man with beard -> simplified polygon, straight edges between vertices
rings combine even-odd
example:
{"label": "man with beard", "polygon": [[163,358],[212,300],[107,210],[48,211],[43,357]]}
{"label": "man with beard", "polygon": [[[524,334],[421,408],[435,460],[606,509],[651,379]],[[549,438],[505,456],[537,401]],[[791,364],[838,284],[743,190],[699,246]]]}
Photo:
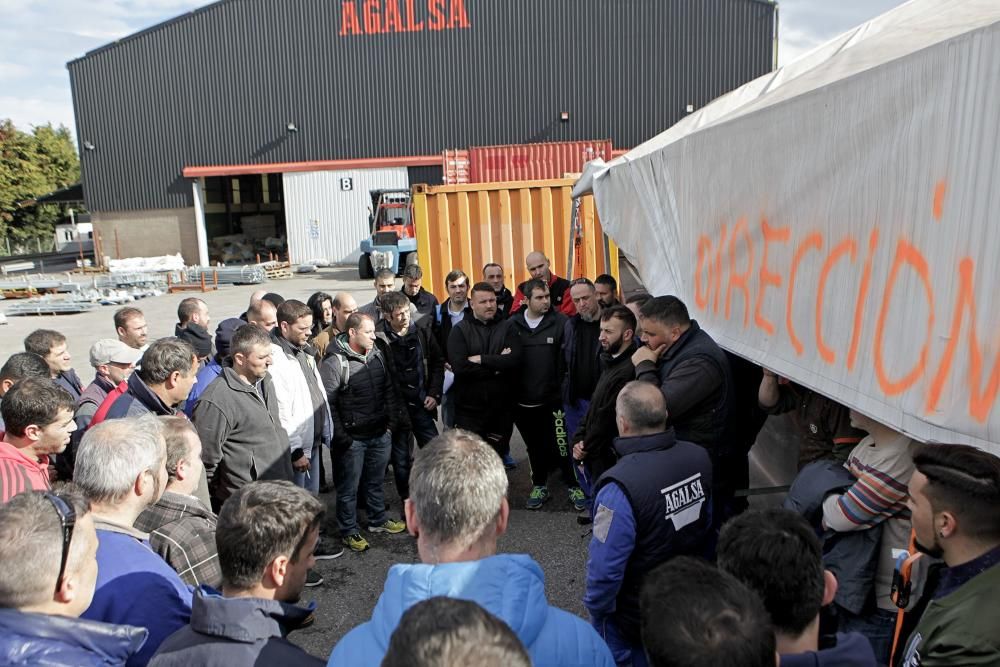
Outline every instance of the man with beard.
{"label": "man with beard", "polygon": [[317,361],[321,362],[326,355],[327,349],[333,340],[342,333],[346,332],[346,323],[348,318],[359,310],[356,301],[352,295],[346,292],[341,292],[334,295],[332,302],[333,312],[333,321],[330,326],[322,331],[310,341],[317,353]]}
{"label": "man with beard", "polygon": [[504,318],[510,316],[512,311],[513,296],[509,289],[504,285],[504,271],[502,265],[495,263],[487,263],[483,269],[483,280],[492,286],[497,299],[497,308],[498,312],[497,317]]}
{"label": "man with beard", "polygon": [[[573,437],[573,458],[581,464],[584,471],[585,489],[589,497],[589,485],[595,483],[605,471],[613,465],[617,459],[612,448],[613,440],[619,436],[616,420],[615,406],[617,397],[622,388],[634,378],[634,367],[629,361],[637,348],[634,336],[636,325],[635,317],[628,308],[618,305],[603,311],[601,316],[599,342],[602,350],[600,355],[601,373],[586,413]],[[580,518],[589,520],[589,512]]]}
{"label": "man with beard", "polygon": [[195,349],[200,363],[203,364],[212,354],[212,341],[208,329],[210,318],[207,305],[203,300],[193,297],[182,299],[177,310],[178,322],[175,328],[174,336],[187,342]]}
{"label": "man with beard", "polygon": [[601,371],[599,356],[601,349],[599,341],[601,309],[593,282],[585,278],[579,278],[572,282],[569,290],[576,312],[566,323],[563,341],[563,349],[567,371],[563,395],[566,417],[567,433],[574,433],[585,415]]}
{"label": "man with beard", "polygon": [[609,308],[621,303],[618,298],[618,284],[616,279],[612,276],[608,274],[601,274],[595,279],[594,283],[597,294],[598,301],[602,308]]}
{"label": "man with beard", "polygon": [[946,565],[932,598],[910,638],[900,664],[904,667],[931,667],[949,665],[1000,665],[1000,640],[997,633],[996,591],[1000,589],[1000,459],[989,453],[964,445],[927,444],[915,447],[913,461],[916,469],[910,480],[907,504],[911,513],[917,548],[924,553],[943,559]]}
{"label": "man with beard", "polygon": [[489,283],[481,282],[473,286],[471,302],[472,317],[466,317],[452,329],[448,343],[448,357],[455,375],[455,383],[451,393],[454,397],[456,427],[474,432],[485,440],[503,457],[509,456],[509,442],[513,427],[511,391],[520,362],[520,342],[509,320],[496,319],[496,296]]}

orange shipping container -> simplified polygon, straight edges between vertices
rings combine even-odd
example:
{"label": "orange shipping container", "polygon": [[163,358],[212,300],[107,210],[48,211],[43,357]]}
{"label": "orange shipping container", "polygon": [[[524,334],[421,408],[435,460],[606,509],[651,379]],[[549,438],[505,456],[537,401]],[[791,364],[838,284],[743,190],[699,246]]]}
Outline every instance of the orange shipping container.
{"label": "orange shipping container", "polygon": [[592,196],[580,199],[578,219],[580,232],[579,243],[572,248],[570,242],[574,203],[571,194],[574,179],[542,181],[454,185],[433,187],[419,184],[414,187],[413,208],[417,232],[419,261],[424,273],[423,286],[442,300],[448,297],[443,279],[452,269],[461,269],[469,275],[472,283],[480,281],[484,264],[495,261],[504,267],[506,285],[513,291],[517,285],[529,278],[524,260],[529,251],[540,250],[550,259],[552,272],[568,278],[584,276],[593,280],[598,274],[609,273],[618,279],[618,249],[602,231]]}

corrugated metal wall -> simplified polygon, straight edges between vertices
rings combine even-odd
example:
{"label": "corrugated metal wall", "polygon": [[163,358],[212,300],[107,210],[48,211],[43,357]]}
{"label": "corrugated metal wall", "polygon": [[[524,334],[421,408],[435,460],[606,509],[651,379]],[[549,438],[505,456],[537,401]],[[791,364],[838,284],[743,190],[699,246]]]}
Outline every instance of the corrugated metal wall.
{"label": "corrugated metal wall", "polygon": [[[349,262],[357,259],[359,242],[369,234],[368,212],[371,206],[370,190],[384,188],[408,188],[409,182],[406,168],[288,173],[283,175],[285,213],[289,252],[293,262],[300,263],[315,259],[323,259],[333,262]],[[342,190],[342,179],[351,179],[351,191]]]}
{"label": "corrugated metal wall", "polygon": [[424,272],[424,287],[443,300],[447,295],[443,279],[452,269],[461,269],[474,278],[481,275],[481,268],[488,262],[501,263],[505,272],[505,284],[512,289],[530,277],[525,264],[526,255],[535,250],[543,252],[551,262],[551,270],[558,275],[571,278],[583,276],[592,279],[603,272],[618,276],[618,249],[604,233],[599,221],[592,196],[581,197],[578,218],[581,232],[579,248],[570,248],[571,225],[574,205],[571,195],[573,179],[559,179],[544,181],[470,184],[414,188],[413,208],[417,232],[419,262]]}
{"label": "corrugated metal wall", "polygon": [[[180,174],[184,166],[439,154],[444,148],[609,137],[616,146],[632,147],[677,122],[689,103],[698,108],[720,94],[771,69],[775,5],[759,0],[460,0],[224,0],[94,52],[69,64],[88,208],[94,211],[191,206],[191,190]],[[405,28],[410,6],[424,30],[372,35],[340,34],[344,20],[354,10],[365,25],[365,8],[377,7],[388,20],[391,8],[401,8]],[[432,31],[428,8],[441,6],[447,15],[458,7],[469,26]],[[570,112],[569,122],[558,120],[562,111]],[[286,131],[290,121],[299,132]]]}

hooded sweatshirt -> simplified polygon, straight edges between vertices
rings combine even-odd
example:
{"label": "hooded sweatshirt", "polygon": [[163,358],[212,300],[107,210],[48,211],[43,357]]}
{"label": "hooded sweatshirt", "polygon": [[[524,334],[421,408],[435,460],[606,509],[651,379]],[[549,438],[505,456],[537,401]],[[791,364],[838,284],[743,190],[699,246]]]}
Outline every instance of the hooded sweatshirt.
{"label": "hooded sweatshirt", "polygon": [[301,607],[273,600],[254,598],[225,598],[203,587],[195,594],[190,624],[165,640],[150,663],[150,667],[190,667],[196,665],[204,667],[239,665],[282,665],[319,666],[323,661],[310,655],[286,639],[290,632],[309,625],[314,621],[314,603],[309,607]]}
{"label": "hooded sweatshirt", "polygon": [[398,564],[390,568],[384,588],[370,620],[348,633],[335,647],[328,663],[329,667],[377,667],[385,654],[391,635],[399,624],[402,615],[411,605],[435,596],[444,596],[473,601],[508,624],[525,646],[535,667],[580,666],[612,667],[614,663],[609,649],[593,628],[583,619],[548,604],[544,589],[544,576],[539,565],[526,554],[501,554],[479,560],[436,565],[418,564]]}
{"label": "hooded sweatshirt", "polygon": [[27,491],[44,491],[50,488],[49,476],[48,472],[49,458],[43,454],[37,461],[9,443],[0,441],[0,504],[5,503],[19,493]]}

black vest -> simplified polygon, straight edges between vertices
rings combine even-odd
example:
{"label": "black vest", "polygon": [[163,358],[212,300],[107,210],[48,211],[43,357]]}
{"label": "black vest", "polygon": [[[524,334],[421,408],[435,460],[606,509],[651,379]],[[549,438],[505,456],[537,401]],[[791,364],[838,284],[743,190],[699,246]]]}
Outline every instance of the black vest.
{"label": "black vest", "polygon": [[662,357],[658,370],[660,381],[668,377],[674,368],[683,361],[696,357],[703,357],[718,367],[722,382],[680,420],[671,419],[670,425],[674,427],[678,439],[703,445],[714,451],[724,444],[724,436],[730,405],[734,392],[729,364],[724,352],[711,337],[692,319],[690,328],[682,336]]}
{"label": "black vest", "polygon": [[617,438],[613,446],[622,458],[598,480],[597,489],[612,481],[616,482],[629,500],[636,525],[636,542],[625,569],[624,578],[616,603],[615,621],[627,640],[640,645],[639,595],[642,582],[647,572],[673,557],[680,555],[705,556],[711,529],[711,503],[712,465],[707,451],[696,444],[676,440],[673,430],[658,434]]}

